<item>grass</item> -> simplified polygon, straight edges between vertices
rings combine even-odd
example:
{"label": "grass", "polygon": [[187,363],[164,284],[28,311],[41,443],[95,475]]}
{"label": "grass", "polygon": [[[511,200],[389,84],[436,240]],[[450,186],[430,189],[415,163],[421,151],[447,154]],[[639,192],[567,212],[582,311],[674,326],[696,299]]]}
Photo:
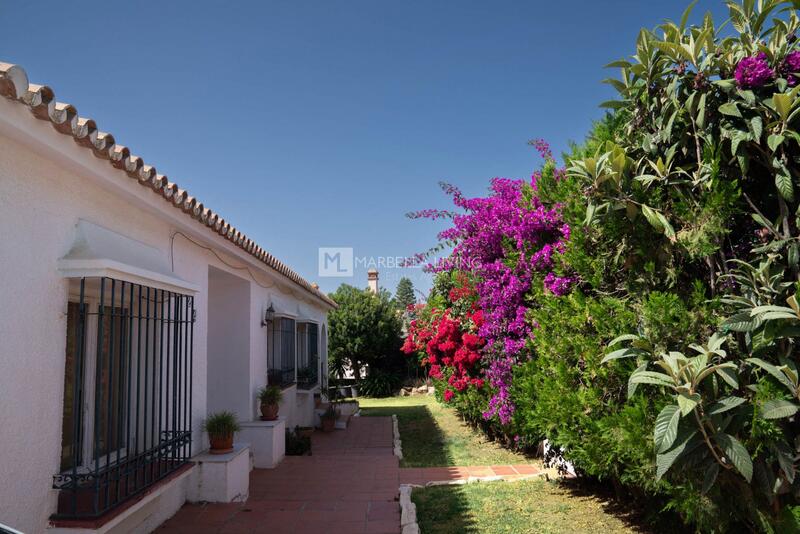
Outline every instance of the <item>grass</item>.
{"label": "grass", "polygon": [[537,479],[513,482],[476,483],[463,485],[435,486],[412,491],[412,499],[417,507],[417,514],[420,530],[427,534],[458,534],[479,533],[483,534],[518,533],[556,534],[575,533],[591,533],[616,534],[649,532],[636,525],[637,521],[615,503],[583,491],[566,483],[558,483]]}
{"label": "grass", "polygon": [[[590,533],[614,534],[652,532],[643,528],[641,519],[630,507],[609,497],[603,487],[594,487],[585,481],[570,480],[553,482],[541,479],[511,482],[489,482],[416,488],[411,497],[416,504],[420,530],[426,534],[473,534],[530,533],[545,534]],[[434,467],[531,463],[531,459],[490,442],[480,433],[461,421],[452,409],[439,403],[431,396],[376,398],[358,398],[363,416],[386,416],[397,414],[404,456],[400,467]]]}
{"label": "grass", "polygon": [[363,416],[386,416],[397,414],[404,458],[401,462],[401,467],[436,467],[482,465],[501,465],[529,463],[530,459],[521,454],[510,451],[487,439],[464,423],[452,410],[440,404],[431,396],[417,396],[381,398],[358,398]]}

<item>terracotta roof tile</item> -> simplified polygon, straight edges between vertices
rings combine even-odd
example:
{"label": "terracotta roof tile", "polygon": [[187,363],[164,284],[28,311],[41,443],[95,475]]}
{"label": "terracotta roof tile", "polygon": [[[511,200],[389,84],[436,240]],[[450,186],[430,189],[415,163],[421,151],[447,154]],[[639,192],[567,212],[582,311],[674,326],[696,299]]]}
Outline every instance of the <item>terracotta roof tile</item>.
{"label": "terracotta roof tile", "polygon": [[81,146],[91,149],[95,156],[109,161],[111,166],[125,173],[129,177],[150,188],[173,206],[231,242],[314,296],[336,308],[336,303],[320,291],[318,284],[311,284],[203,204],[165,176],[157,173],[155,167],[145,163],[141,157],[133,155],[128,147],[118,144],[110,133],[99,131],[94,120],[79,116],[76,108],[69,104],[56,101],[54,91],[47,86],[30,84],[23,68],[13,64],[0,62],[0,95],[27,107],[37,119],[49,121],[58,132],[69,136]]}

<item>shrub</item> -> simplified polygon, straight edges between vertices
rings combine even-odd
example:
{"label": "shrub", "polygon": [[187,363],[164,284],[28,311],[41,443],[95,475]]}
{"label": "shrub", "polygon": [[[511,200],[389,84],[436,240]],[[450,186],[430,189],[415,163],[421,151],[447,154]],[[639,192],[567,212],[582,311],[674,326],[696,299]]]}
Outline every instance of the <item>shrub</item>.
{"label": "shrub", "polygon": [[402,381],[401,377],[394,373],[386,372],[379,369],[370,369],[367,374],[366,378],[360,381],[358,385],[360,394],[371,397],[387,397],[392,395],[397,392],[400,387]]}
{"label": "shrub", "polygon": [[[547,162],[531,181],[494,180],[487,198],[464,199],[454,187],[445,187],[465,214],[426,210],[421,216],[454,220],[440,247],[454,245],[453,253],[433,267],[438,273],[426,308],[416,309],[407,348],[430,365],[438,396],[491,434],[524,447],[546,437],[580,472],[612,483],[618,491],[674,512],[703,532],[792,530],[800,489],[797,414],[800,409],[800,382],[794,351],[800,332],[800,199],[795,190],[800,178],[800,50],[796,36],[800,23],[791,1],[728,2],[733,30],[720,31],[708,14],[698,26],[688,26],[689,9],[678,24],[668,22],[639,34],[634,57],[611,64],[623,71],[621,80],[610,80],[620,99],[603,104],[615,111],[596,124],[584,145],[573,147],[566,170],[558,169],[545,144],[533,142]],[[477,313],[486,319],[481,357],[465,373],[473,379],[485,376],[485,382],[462,390],[450,385],[465,374],[453,358]],[[436,335],[446,322],[447,336]]]}
{"label": "shrub", "polygon": [[302,456],[307,454],[310,455],[312,445],[310,437],[301,435],[299,427],[295,427],[295,430],[287,429],[285,433],[285,454],[288,456]]}
{"label": "shrub", "polygon": [[240,426],[237,418],[235,414],[229,411],[221,411],[209,415],[203,424],[202,429],[210,435],[215,436],[229,436],[240,430]]}

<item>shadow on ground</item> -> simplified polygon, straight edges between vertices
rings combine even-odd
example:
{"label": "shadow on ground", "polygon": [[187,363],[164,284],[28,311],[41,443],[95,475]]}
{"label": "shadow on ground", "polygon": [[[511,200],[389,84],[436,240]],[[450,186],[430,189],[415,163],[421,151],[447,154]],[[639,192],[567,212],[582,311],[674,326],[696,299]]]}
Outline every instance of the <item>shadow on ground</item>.
{"label": "shadow on ground", "polygon": [[660,509],[652,511],[659,514],[658,522],[654,525],[652,513],[649,518],[646,510],[637,504],[630,498],[621,498],[615,495],[612,488],[605,484],[589,479],[582,478],[580,479],[565,479],[558,482],[558,486],[565,491],[571,498],[582,499],[591,499],[601,503],[604,512],[621,520],[635,532],[650,534],[681,534],[688,532],[678,516],[671,516],[669,512]]}
{"label": "shadow on ground", "polygon": [[609,497],[575,481],[550,482],[540,479],[517,482],[495,482],[440,486],[416,489],[411,496],[416,505],[420,530],[426,534],[496,534],[512,532],[516,534],[592,534],[670,534],[676,530],[655,530],[646,524],[641,514],[628,503]]}
{"label": "shadow on ground", "polygon": [[412,499],[417,508],[417,517],[420,530],[426,534],[478,534],[482,531],[473,516],[475,512],[471,508],[461,485],[447,485],[421,489],[415,489],[412,494]]}
{"label": "shadow on ground", "polygon": [[386,416],[397,415],[399,424],[401,428],[401,437],[403,445],[403,456],[402,467],[454,466],[456,465],[445,444],[445,436],[428,407],[423,405],[405,406],[367,407],[361,408],[361,415],[366,416]]}

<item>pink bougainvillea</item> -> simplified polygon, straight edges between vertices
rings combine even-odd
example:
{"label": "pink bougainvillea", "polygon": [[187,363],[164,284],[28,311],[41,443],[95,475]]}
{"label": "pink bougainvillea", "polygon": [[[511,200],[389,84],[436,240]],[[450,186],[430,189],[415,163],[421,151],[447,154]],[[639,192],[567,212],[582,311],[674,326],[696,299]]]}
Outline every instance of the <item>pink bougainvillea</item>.
{"label": "pink bougainvillea", "polygon": [[[536,279],[546,292],[559,296],[567,293],[576,280],[572,277],[559,275],[554,270],[554,257],[562,251],[571,231],[561,218],[558,206],[545,206],[536,194],[541,174],[536,172],[529,181],[498,178],[491,180],[490,193],[487,197],[467,198],[451,184],[441,184],[459,211],[422,210],[409,215],[413,218],[441,219],[446,216],[454,224],[438,234],[440,242],[453,246],[450,255],[426,266],[432,272],[468,273],[472,284],[460,284],[450,290],[447,297],[454,305],[467,297],[472,304],[469,322],[476,332],[456,334],[459,324],[449,309],[431,324],[432,331],[413,325],[406,343],[407,352],[423,345],[427,352],[431,376],[442,376],[442,366],[451,367],[446,393],[450,398],[475,383],[472,371],[464,372],[462,365],[471,370],[481,364],[493,393],[484,415],[486,419],[496,417],[503,425],[508,423],[514,410],[509,393],[513,364],[524,357],[524,347],[533,334],[533,326],[527,316],[528,296]],[[551,148],[542,139],[530,142],[545,160],[552,162]],[[424,254],[411,259],[409,263],[423,263]],[[555,169],[556,180],[564,171]]]}

